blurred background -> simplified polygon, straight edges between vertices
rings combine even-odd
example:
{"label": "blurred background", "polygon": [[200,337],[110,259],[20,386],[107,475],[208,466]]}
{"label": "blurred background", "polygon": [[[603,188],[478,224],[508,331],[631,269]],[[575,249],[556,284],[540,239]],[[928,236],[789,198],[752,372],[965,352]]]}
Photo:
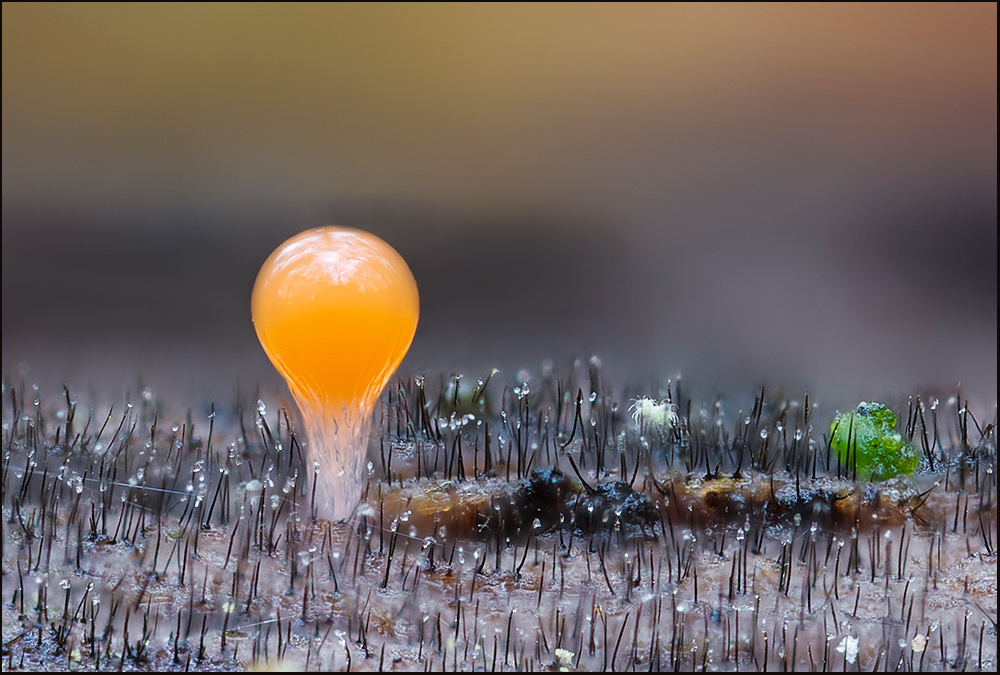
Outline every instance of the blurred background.
{"label": "blurred background", "polygon": [[261,263],[285,238],[314,225],[339,224],[368,229],[392,243],[408,261],[420,286],[423,316],[404,370],[482,375],[495,365],[509,374],[597,354],[616,378],[651,385],[682,372],[701,394],[768,383],[812,391],[847,408],[863,397],[957,386],[992,409],[997,396],[997,4],[885,5],[159,5],[3,4],[2,373],[117,394],[140,377],[161,393],[230,397],[236,385],[279,381],[256,341],[249,315],[250,288]]}

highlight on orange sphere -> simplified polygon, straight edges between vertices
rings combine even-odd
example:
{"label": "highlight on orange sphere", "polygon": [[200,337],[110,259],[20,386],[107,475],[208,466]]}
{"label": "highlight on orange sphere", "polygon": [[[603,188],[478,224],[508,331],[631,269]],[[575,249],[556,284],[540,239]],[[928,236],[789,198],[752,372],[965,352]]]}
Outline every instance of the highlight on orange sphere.
{"label": "highlight on orange sphere", "polygon": [[323,227],[305,231],[281,244],[262,265],[253,289],[251,307],[254,326],[263,349],[285,379],[302,415],[308,440],[307,453],[315,475],[316,516],[332,520],[348,518],[358,504],[364,482],[365,457],[375,402],[412,343],[418,321],[419,303],[416,283],[404,259],[382,239],[360,230],[340,227]]}

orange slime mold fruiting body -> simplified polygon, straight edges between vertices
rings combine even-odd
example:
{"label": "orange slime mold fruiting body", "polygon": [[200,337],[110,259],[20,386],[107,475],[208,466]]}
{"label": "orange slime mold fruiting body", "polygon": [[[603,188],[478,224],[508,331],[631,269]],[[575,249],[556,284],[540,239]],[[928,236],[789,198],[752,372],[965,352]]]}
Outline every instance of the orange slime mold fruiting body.
{"label": "orange slime mold fruiting body", "polygon": [[264,350],[279,372],[283,375],[302,414],[308,440],[307,455],[315,469],[317,516],[339,521],[350,516],[359,501],[364,481],[364,463],[374,403],[411,345],[418,321],[419,303],[416,283],[404,259],[384,241],[366,232],[342,227],[326,227],[309,230],[286,241],[266,260],[256,279],[251,304],[254,326]]}

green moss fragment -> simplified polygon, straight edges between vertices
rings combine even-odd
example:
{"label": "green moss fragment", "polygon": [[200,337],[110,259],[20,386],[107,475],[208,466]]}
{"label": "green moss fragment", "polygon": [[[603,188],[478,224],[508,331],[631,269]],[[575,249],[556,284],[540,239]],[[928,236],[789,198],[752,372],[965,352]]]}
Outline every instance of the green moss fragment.
{"label": "green moss fragment", "polygon": [[876,402],[861,402],[855,411],[838,415],[831,426],[832,446],[845,466],[853,467],[856,460],[857,477],[878,481],[885,480],[901,474],[911,474],[918,464],[919,456],[912,444],[904,442],[900,434],[895,431],[896,416],[887,406]]}

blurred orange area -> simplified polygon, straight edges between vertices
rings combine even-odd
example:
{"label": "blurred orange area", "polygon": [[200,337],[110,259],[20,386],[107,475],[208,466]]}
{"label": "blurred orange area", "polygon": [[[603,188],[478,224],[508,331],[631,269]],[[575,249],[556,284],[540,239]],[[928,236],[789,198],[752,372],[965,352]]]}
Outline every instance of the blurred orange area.
{"label": "blurred orange area", "polygon": [[[116,4],[3,5],[3,78],[5,162],[17,162],[22,169],[5,173],[5,198],[44,200],[56,184],[85,202],[139,189],[164,199],[177,195],[177,182],[188,199],[212,201],[211,193],[237,199],[314,200],[330,193],[421,200],[464,211],[538,208],[580,214],[641,208],[647,186],[632,184],[628,162],[654,164],[658,152],[690,160],[655,178],[676,185],[702,170],[697,154],[725,152],[724,143],[754,144],[746,133],[785,125],[785,143],[895,142],[947,120],[956,135],[996,116],[996,5],[778,5],[727,4],[599,5],[452,5]],[[84,176],[47,170],[53,152],[78,160]],[[151,166],[134,156],[136,149],[148,154]]]}

